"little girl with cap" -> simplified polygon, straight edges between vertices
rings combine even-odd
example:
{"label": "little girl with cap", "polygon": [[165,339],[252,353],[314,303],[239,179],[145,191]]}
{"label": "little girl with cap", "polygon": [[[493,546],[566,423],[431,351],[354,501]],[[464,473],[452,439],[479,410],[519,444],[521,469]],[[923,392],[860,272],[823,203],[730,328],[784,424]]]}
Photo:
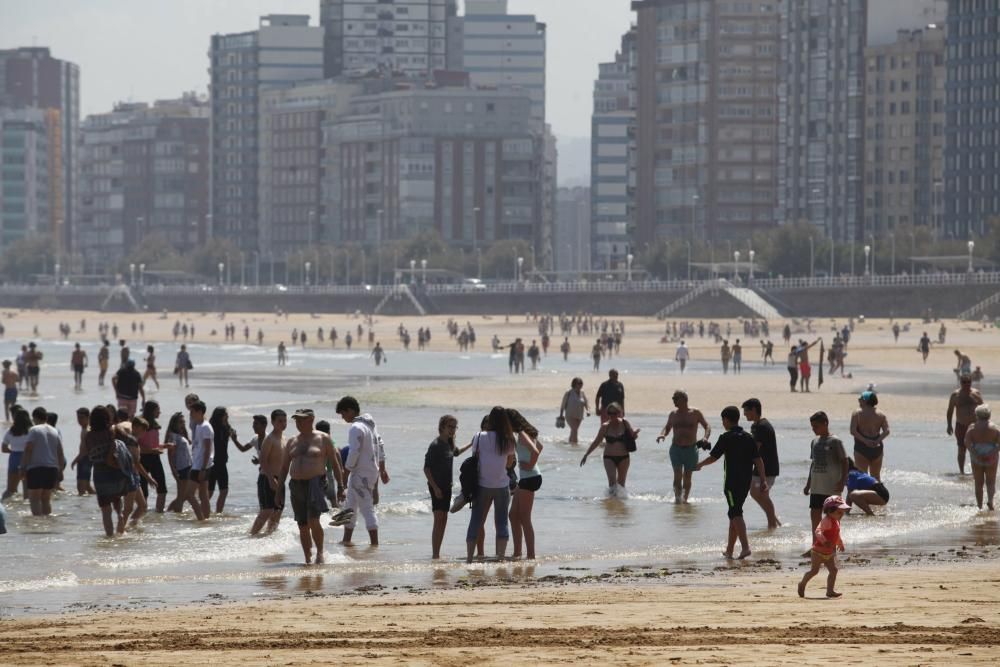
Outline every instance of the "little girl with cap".
{"label": "little girl with cap", "polygon": [[845,547],[840,535],[840,521],[850,508],[841,496],[829,496],[823,504],[824,517],[817,526],[814,535],[814,541],[811,551],[811,568],[803,577],[798,586],[798,593],[800,597],[805,597],[805,591],[807,583],[820,572],[821,567],[825,566],[828,572],[826,598],[838,598],[842,595],[834,590],[838,571],[836,560],[836,551],[844,551]]}

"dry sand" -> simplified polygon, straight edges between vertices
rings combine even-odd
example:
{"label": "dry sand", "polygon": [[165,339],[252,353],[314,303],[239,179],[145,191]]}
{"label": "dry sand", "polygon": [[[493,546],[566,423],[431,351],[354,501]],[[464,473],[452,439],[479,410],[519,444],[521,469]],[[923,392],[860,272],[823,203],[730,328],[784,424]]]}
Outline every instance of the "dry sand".
{"label": "dry sand", "polygon": [[[693,359],[714,361],[714,373],[690,372],[682,377],[673,359],[676,343],[661,343],[664,323],[650,318],[625,318],[626,332],[621,356],[603,361],[600,372],[584,374],[585,392],[591,398],[610,367],[619,368],[626,388],[627,412],[665,415],[671,409],[670,396],[675,387],[687,389],[693,406],[716,413],[727,404],[739,404],[752,394],[761,399],[769,416],[778,419],[804,418],[819,409],[847,418],[856,407],[856,394],[870,382],[888,388],[903,378],[896,371],[927,370],[950,383],[955,362],[954,349],[961,348],[985,371],[984,394],[988,401],[992,375],[1000,368],[1000,331],[974,323],[947,321],[948,333],[946,346],[934,345],[926,368],[915,346],[924,329],[936,342],[939,323],[924,324],[917,320],[900,320],[911,327],[894,344],[889,320],[868,320],[857,325],[850,345],[846,371],[854,373],[854,379],[827,376],[824,386],[817,391],[818,370],[813,370],[813,394],[790,394],[785,366],[786,351],[780,335],[784,322],[771,323],[776,366],[766,375],[761,374],[759,342],[744,341],[744,375],[722,377],[718,346],[708,338],[689,340]],[[336,327],[340,335],[337,349],[344,350],[343,336],[350,330],[355,331],[362,319],[338,314],[317,316],[227,313],[225,320],[208,313],[170,313],[166,320],[158,314],[100,314],[72,311],[6,311],[0,312],[8,339],[29,340],[36,325],[42,338],[58,338],[58,322],[70,323],[74,332],[68,340],[95,339],[98,321],[118,322],[120,338],[129,339],[135,352],[138,344],[173,342],[171,330],[175,321],[195,324],[198,343],[221,343],[224,323],[236,323],[238,343],[243,341],[243,326],[250,326],[252,341],[259,327],[265,334],[264,345],[273,348],[284,339],[294,365],[296,349],[290,346],[292,328],[308,332],[310,349],[329,349],[329,342],[318,343],[316,329]],[[508,376],[505,359],[497,359],[497,375],[484,382],[434,383],[417,391],[408,388],[396,390],[380,382],[376,394],[353,388],[358,397],[384,404],[416,407],[473,408],[497,404],[557,407],[571,379],[563,369],[557,334],[538,371],[519,376]],[[391,361],[378,372],[392,375],[392,357],[403,352],[395,330],[402,322],[414,339],[410,354],[415,354],[417,328],[430,327],[433,333],[431,350],[457,350],[445,331],[446,316],[375,318],[374,330]],[[536,323],[518,315],[505,322],[503,317],[468,316],[454,318],[463,325],[470,321],[477,331],[477,345],[472,354],[490,354],[490,340],[495,333],[505,345],[518,336],[529,342],[539,338]],[[887,414],[943,424],[948,391],[894,396],[891,389],[880,396],[880,406]],[[824,337],[828,344],[833,340],[832,326],[843,326],[845,320],[813,320],[813,333],[807,332],[805,322],[792,321],[793,339]],[[634,358],[663,360],[664,375],[629,375],[629,360]],[[594,339],[593,335],[570,336],[574,356],[587,358]],[[734,319],[732,339],[742,338],[742,324]],[[131,322],[144,324],[145,334],[131,334]],[[161,357],[161,373],[168,364],[171,347]],[[87,333],[77,333],[82,318],[87,318]],[[368,351],[367,335],[354,349]],[[812,353],[814,365],[820,354],[817,346]],[[45,363],[64,363],[50,355]]]}
{"label": "dry sand", "polygon": [[804,601],[795,595],[798,573],[742,573],[664,584],[540,586],[329,597],[303,596],[295,599],[197,606],[170,610],[33,618],[0,622],[0,663],[15,665],[59,664],[90,665],[313,664],[422,665],[600,664],[633,665],[736,664],[796,666],[820,664],[897,665],[997,664],[1000,654],[1000,567],[993,563],[919,568],[843,569],[838,587],[845,597],[832,601],[822,598],[822,580],[815,580]]}

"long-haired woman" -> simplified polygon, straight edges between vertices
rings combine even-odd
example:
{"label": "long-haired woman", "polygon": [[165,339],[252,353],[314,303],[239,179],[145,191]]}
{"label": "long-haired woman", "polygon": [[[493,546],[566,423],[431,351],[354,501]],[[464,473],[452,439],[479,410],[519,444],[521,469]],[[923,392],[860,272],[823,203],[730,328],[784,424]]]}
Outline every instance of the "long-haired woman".
{"label": "long-haired woman", "polygon": [[[163,451],[161,436],[161,428],[157,420],[160,416],[160,407],[158,402],[151,400],[145,402],[142,407],[141,414],[148,424],[148,428],[139,440],[140,456],[140,461],[143,467],[156,482],[156,511],[162,514],[165,508],[168,491],[166,485],[166,479],[161,457]],[[149,486],[144,476],[140,478],[143,495],[148,499]]]}
{"label": "long-haired woman", "polygon": [[478,493],[472,508],[469,526],[467,532],[467,562],[472,561],[479,532],[491,505],[494,509],[494,520],[496,532],[496,557],[504,557],[509,536],[508,515],[510,499],[509,477],[507,470],[515,464],[516,438],[505,408],[497,406],[491,410],[485,429],[475,436],[472,447],[473,453],[479,455]]}
{"label": "long-haired woman", "polygon": [[[17,408],[12,411],[12,426],[4,435],[2,441],[2,452],[10,455],[8,462],[8,479],[7,488],[2,497],[6,499],[16,493],[18,484],[22,482],[24,477],[20,470],[22,456],[27,444],[28,433],[32,426],[32,421],[29,413],[23,409]],[[26,488],[22,488],[22,497],[27,498]]]}
{"label": "long-haired woman", "polygon": [[507,413],[513,429],[517,434],[516,451],[519,473],[518,485],[514,492],[509,515],[513,537],[513,558],[522,558],[522,536],[525,548],[524,554],[529,561],[535,559],[535,536],[532,520],[532,512],[535,493],[541,488],[542,476],[537,462],[543,446],[538,440],[538,432],[519,411],[508,409]]}

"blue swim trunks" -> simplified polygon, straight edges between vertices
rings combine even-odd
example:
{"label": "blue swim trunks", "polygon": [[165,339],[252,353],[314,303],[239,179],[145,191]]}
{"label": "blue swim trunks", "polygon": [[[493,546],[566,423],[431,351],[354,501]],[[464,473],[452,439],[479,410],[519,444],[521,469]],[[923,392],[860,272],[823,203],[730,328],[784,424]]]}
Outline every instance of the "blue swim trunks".
{"label": "blue swim trunks", "polygon": [[4,402],[7,404],[12,404],[16,402],[18,394],[18,391],[17,387],[9,387],[4,389]]}
{"label": "blue swim trunks", "polygon": [[698,455],[696,446],[685,446],[671,445],[669,452],[670,460],[673,467],[678,468],[682,468],[686,471],[693,471],[698,463]]}

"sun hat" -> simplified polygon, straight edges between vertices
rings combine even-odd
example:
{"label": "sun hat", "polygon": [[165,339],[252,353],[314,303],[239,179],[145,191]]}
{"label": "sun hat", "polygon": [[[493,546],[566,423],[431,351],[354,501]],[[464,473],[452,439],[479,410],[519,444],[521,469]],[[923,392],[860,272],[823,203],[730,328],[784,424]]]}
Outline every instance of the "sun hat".
{"label": "sun hat", "polygon": [[841,496],[837,495],[835,496],[831,496],[826,499],[823,504],[823,512],[830,512],[837,509],[849,509],[852,507],[847,504]]}

